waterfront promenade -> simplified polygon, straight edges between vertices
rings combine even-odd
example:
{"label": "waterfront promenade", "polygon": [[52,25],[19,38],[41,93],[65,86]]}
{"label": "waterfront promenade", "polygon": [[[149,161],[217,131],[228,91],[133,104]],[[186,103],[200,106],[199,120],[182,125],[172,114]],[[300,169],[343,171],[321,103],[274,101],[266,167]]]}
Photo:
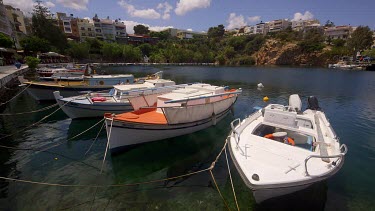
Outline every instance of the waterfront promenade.
{"label": "waterfront promenade", "polygon": [[13,65],[11,66],[0,66],[0,89],[1,89],[11,81],[11,80],[24,73],[28,70],[28,66],[26,65],[22,65],[20,69],[18,69]]}

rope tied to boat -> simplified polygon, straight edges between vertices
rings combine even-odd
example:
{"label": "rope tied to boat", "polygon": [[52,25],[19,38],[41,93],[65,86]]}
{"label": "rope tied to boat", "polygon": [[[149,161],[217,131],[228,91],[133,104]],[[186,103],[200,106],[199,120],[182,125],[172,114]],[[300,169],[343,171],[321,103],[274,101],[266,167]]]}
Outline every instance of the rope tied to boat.
{"label": "rope tied to boat", "polygon": [[16,113],[4,113],[0,114],[0,116],[8,116],[19,115],[28,114],[35,113],[48,110],[54,107],[58,106],[58,103],[39,109],[31,111]]}
{"label": "rope tied to boat", "polygon": [[74,98],[69,101],[66,102],[57,109],[51,113],[45,116],[41,119],[38,121],[23,128],[15,132],[4,136],[0,138],[0,140],[1,140],[14,135],[24,131],[29,128],[33,127],[40,124],[41,123],[46,119],[48,118],[60,110],[67,104],[76,99],[80,97],[82,97],[82,95],[78,96]]}
{"label": "rope tied to boat", "polygon": [[[83,188],[95,188],[95,193],[98,188],[125,187],[141,185],[168,181],[186,177],[198,174],[209,171],[210,175],[221,198],[227,210],[231,210],[222,193],[219,187],[214,175],[212,171],[215,167],[217,163],[223,152],[225,152],[226,156],[228,170],[230,175],[230,178],[237,208],[237,210],[240,210],[238,204],[234,189],[233,183],[230,170],[229,163],[227,156],[226,148],[227,144],[227,139],[222,148],[214,160],[209,167],[204,169],[192,172],[177,176],[140,182],[134,183],[117,184],[107,185],[100,185],[96,184],[92,185],[68,184],[57,183],[41,182],[36,181],[13,178],[0,176],[0,179],[16,182],[30,184],[48,186],[60,187]],[[102,173],[106,156],[108,151],[111,131],[112,128],[113,118],[111,119],[110,130],[108,136],[106,149],[100,171]],[[81,135],[90,130],[105,120],[104,118],[81,133],[67,140],[71,140]],[[59,143],[59,144],[51,146],[45,149],[36,151],[46,151],[46,150],[59,145],[63,143]],[[0,145],[0,147],[20,150],[20,148],[10,147]],[[25,150],[36,150],[31,148],[27,149],[23,149]],[[105,123],[101,126],[103,127]],[[93,200],[95,200],[95,195]]]}
{"label": "rope tied to boat", "polygon": [[21,91],[9,100],[3,103],[0,103],[0,106],[4,105],[8,103],[17,97],[25,91],[31,84],[28,85]]}

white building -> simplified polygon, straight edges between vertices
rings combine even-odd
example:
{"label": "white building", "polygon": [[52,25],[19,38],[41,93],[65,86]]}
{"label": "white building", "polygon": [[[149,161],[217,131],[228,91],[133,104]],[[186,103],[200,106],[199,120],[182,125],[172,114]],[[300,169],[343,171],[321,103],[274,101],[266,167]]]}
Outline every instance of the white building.
{"label": "white building", "polygon": [[267,28],[268,28],[268,32],[272,33],[274,32],[278,32],[287,29],[289,27],[291,27],[292,23],[287,19],[277,19],[279,20],[275,20],[268,22],[266,22]]}
{"label": "white building", "polygon": [[6,35],[11,36],[12,34],[12,28],[9,21],[7,16],[7,12],[4,5],[3,4],[2,0],[0,0],[0,33],[2,33]]}
{"label": "white building", "polygon": [[315,19],[310,19],[312,20],[306,20],[292,21],[292,29],[295,31],[305,31],[314,28],[319,28],[321,26],[319,20]]}
{"label": "white building", "polygon": [[80,40],[83,41],[88,38],[95,38],[95,30],[93,21],[88,19],[79,19],[78,22],[78,27],[80,36]]}
{"label": "white building", "polygon": [[341,39],[346,40],[350,37],[351,33],[355,30],[355,28],[351,26],[333,26],[335,27],[330,27],[326,28],[324,33],[327,38],[334,39]]}
{"label": "white building", "polygon": [[246,26],[244,30],[244,34],[248,35],[257,34],[266,35],[268,32],[268,27],[266,23],[261,22],[257,24],[252,26]]}
{"label": "white building", "polygon": [[109,42],[113,42],[119,39],[126,38],[127,34],[126,33],[126,27],[124,23],[117,20],[113,21],[108,17],[105,19],[99,19],[97,15],[93,18],[94,23],[95,33],[96,38]]}

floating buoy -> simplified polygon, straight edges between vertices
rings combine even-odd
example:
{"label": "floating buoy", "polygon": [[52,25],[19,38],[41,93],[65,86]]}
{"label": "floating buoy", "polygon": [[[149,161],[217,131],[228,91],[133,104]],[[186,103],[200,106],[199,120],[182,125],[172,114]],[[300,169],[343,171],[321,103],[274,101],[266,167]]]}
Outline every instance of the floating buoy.
{"label": "floating buoy", "polygon": [[256,85],[258,86],[256,87],[260,88],[264,88],[264,85],[261,83],[260,83]]}
{"label": "floating buoy", "polygon": [[266,95],[263,99],[264,103],[265,102],[269,101],[269,99]]}

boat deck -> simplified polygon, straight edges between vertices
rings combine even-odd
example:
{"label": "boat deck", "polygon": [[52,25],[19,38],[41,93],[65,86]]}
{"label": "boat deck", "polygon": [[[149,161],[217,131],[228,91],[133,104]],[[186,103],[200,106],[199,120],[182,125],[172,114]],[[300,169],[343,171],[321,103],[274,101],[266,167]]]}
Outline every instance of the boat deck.
{"label": "boat deck", "polygon": [[153,124],[167,124],[167,120],[164,114],[162,113],[157,112],[156,109],[143,109],[135,111],[116,115],[114,118],[115,121],[123,121],[136,123]]}

